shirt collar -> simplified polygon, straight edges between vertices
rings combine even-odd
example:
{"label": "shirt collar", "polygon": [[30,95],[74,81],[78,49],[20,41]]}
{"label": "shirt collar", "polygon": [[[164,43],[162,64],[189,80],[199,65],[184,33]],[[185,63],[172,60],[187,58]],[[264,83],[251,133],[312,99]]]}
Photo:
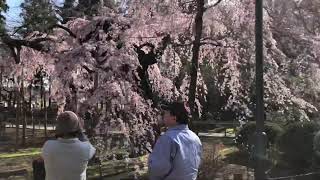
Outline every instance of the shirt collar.
{"label": "shirt collar", "polygon": [[73,143],[79,141],[79,138],[67,138],[69,139],[62,138],[58,138],[59,141],[65,143]]}
{"label": "shirt collar", "polygon": [[188,125],[184,124],[181,124],[168,128],[168,130],[188,130],[188,128],[189,130]]}

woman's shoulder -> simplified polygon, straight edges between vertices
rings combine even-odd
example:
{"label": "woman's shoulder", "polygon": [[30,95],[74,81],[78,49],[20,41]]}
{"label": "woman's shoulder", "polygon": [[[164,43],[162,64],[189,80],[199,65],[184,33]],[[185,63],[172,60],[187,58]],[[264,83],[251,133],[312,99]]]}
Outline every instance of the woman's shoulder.
{"label": "woman's shoulder", "polygon": [[43,148],[52,146],[56,144],[57,144],[58,141],[55,139],[51,139],[49,140],[48,140],[44,143]]}

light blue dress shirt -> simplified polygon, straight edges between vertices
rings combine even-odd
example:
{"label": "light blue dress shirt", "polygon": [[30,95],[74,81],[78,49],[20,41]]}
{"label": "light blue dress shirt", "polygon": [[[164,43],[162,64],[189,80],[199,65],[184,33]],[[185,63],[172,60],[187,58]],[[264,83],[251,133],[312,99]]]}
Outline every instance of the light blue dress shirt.
{"label": "light blue dress shirt", "polygon": [[150,180],[196,180],[201,159],[202,149],[202,145],[200,140],[198,136],[193,132],[189,129],[187,125],[178,125],[168,129],[157,141],[152,153],[150,154],[149,159],[148,168],[149,166],[149,176]]}

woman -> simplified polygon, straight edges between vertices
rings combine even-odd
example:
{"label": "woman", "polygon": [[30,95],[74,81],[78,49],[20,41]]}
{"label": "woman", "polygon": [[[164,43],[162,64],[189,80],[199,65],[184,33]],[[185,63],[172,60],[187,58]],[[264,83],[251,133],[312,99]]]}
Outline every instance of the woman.
{"label": "woman", "polygon": [[88,162],[94,155],[96,150],[84,136],[82,133],[82,128],[79,119],[76,114],[70,111],[65,111],[57,116],[56,134],[57,140],[48,140],[44,145],[42,149],[42,157],[44,160],[46,175],[46,180],[86,180],[86,171]]}

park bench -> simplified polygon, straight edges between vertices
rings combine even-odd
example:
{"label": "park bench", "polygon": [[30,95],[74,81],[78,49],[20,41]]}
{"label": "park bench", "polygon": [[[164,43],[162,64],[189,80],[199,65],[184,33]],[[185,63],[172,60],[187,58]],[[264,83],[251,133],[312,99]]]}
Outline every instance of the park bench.
{"label": "park bench", "polygon": [[225,138],[229,132],[230,127],[232,129],[234,129],[236,127],[240,126],[240,125],[239,121],[214,121],[210,120],[208,121],[193,121],[192,123],[193,125],[196,129],[200,127],[212,128],[210,127],[214,128],[211,132],[211,133],[215,133],[223,131],[224,133]]}

